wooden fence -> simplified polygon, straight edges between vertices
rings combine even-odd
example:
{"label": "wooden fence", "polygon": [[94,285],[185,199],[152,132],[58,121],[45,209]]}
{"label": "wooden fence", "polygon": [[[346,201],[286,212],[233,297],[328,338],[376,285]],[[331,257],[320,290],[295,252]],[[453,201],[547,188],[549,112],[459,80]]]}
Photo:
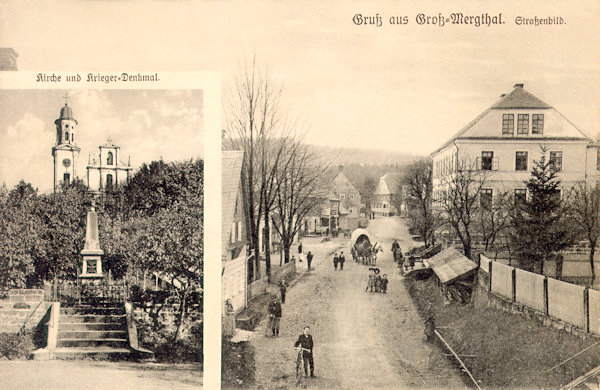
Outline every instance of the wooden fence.
{"label": "wooden fence", "polygon": [[505,265],[480,255],[480,270],[483,274],[489,292],[507,301],[529,308],[533,311],[558,320],[576,327],[589,333],[600,334],[600,292],[595,290],[561,281]]}

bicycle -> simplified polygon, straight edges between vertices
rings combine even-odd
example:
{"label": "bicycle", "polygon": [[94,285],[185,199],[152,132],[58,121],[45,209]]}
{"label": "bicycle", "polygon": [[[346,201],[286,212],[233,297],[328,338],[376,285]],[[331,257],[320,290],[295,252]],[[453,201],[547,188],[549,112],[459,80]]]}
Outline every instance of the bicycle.
{"label": "bicycle", "polygon": [[303,375],[309,367],[305,367],[305,363],[302,352],[304,351],[311,352],[309,351],[311,350],[300,347],[296,347],[294,348],[298,351],[297,355],[296,364],[296,383],[297,385],[301,382]]}

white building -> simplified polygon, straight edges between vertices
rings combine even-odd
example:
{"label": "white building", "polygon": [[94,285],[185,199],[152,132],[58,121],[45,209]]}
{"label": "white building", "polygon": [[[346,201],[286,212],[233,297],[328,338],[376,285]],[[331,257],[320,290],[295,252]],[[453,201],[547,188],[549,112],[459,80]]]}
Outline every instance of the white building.
{"label": "white building", "polygon": [[470,167],[487,172],[486,187],[483,192],[492,197],[499,191],[511,191],[517,196],[524,196],[526,187],[524,181],[529,179],[533,161],[540,158],[541,146],[547,148],[549,158],[559,170],[558,175],[564,188],[569,188],[579,181],[595,182],[599,179],[598,160],[598,145],[559,112],[524,89],[522,84],[516,84],[511,92],[505,95],[432,153],[433,167],[433,183],[434,199],[438,198],[447,184],[446,180],[455,170],[458,162],[467,163]]}
{"label": "white building", "polygon": [[78,123],[73,116],[72,109],[66,104],[61,108],[59,118],[55,120],[56,132],[56,139],[55,144],[52,149],[54,178],[53,179],[53,185],[54,191],[58,190],[62,183],[69,185],[78,177],[76,168],[80,150],[75,141],[75,134]]}
{"label": "white building", "polygon": [[99,150],[98,159],[89,157],[87,169],[87,184],[89,189],[96,192],[100,192],[112,188],[117,185],[121,185],[125,184],[130,180],[132,173],[132,169],[129,158],[127,164],[119,160],[120,154],[120,147],[115,145],[109,138],[105,145],[99,146]]}

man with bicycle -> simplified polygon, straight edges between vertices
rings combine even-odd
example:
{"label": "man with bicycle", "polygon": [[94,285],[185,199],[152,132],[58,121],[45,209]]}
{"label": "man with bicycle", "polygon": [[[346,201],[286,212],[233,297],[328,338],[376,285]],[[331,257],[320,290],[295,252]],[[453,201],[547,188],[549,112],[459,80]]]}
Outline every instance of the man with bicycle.
{"label": "man with bicycle", "polygon": [[310,365],[311,378],[315,378],[314,371],[313,348],[313,341],[312,337],[309,333],[310,327],[305,325],[303,332],[295,343],[294,345],[296,348],[301,347],[302,349],[302,354],[304,362],[304,367],[305,373],[308,377],[308,366]]}

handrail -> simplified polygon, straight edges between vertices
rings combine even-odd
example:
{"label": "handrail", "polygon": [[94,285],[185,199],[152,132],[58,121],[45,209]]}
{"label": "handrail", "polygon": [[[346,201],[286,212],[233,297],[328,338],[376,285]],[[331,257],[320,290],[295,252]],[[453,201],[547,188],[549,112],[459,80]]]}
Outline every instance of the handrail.
{"label": "handrail", "polygon": [[475,385],[479,390],[481,390],[481,388],[463,362],[453,349],[450,346],[443,338],[440,333],[436,330],[433,331],[436,335],[445,345],[451,352],[458,361]]}
{"label": "handrail", "polygon": [[30,313],[27,317],[24,322],[21,326],[17,333],[17,334],[21,334],[24,329],[25,329],[26,325],[33,315],[44,301],[43,296],[42,299],[38,303],[34,309]]}

